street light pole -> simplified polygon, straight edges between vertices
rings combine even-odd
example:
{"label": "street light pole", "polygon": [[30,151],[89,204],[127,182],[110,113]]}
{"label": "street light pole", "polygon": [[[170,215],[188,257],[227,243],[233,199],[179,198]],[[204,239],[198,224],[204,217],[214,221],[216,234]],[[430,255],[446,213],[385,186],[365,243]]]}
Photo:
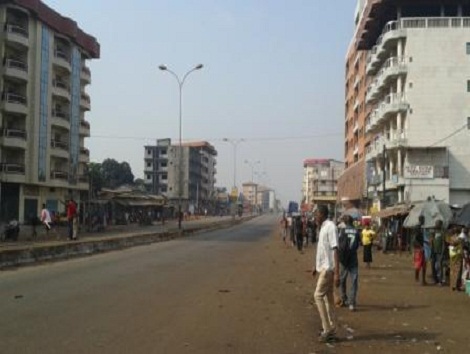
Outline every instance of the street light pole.
{"label": "street light pole", "polygon": [[260,164],[260,160],[254,161],[245,160],[244,162],[250,166],[251,170],[251,183],[255,182],[254,181],[254,169],[255,165]]}
{"label": "street light pole", "polygon": [[195,71],[203,68],[203,64],[199,64],[184,74],[183,78],[181,80],[178,75],[167,67],[167,66],[162,64],[159,67],[160,70],[165,71],[169,73],[174,76],[177,81],[179,89],[179,138],[178,173],[178,228],[181,229],[182,225],[182,187],[182,175],[183,171],[182,166],[183,162],[182,141],[182,91],[184,83],[189,74]]}
{"label": "street light pole", "polygon": [[233,187],[235,188],[237,187],[236,182],[236,177],[237,157],[237,147],[239,143],[246,141],[243,139],[235,139],[223,138],[223,141],[232,144],[233,148],[234,163],[233,172]]}

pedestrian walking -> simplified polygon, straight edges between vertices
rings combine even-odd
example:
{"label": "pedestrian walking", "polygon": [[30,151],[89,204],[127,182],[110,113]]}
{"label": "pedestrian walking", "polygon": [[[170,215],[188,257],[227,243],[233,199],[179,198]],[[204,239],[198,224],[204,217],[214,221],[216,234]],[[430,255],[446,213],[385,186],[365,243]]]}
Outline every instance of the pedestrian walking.
{"label": "pedestrian walking", "polygon": [[334,286],[339,287],[339,269],[338,246],[338,237],[335,224],[330,220],[328,220],[328,206],[320,205],[317,210],[315,219],[320,229],[319,234],[316,251],[316,260],[312,270],[312,274],[315,278],[318,272],[318,277],[314,296],[322,324],[322,331],[319,337],[319,341],[325,343],[331,342],[336,340],[337,319],[336,318],[334,300]]}
{"label": "pedestrian walking", "polygon": [[303,248],[304,229],[303,224],[302,217],[299,215],[294,218],[293,223],[294,230],[296,243],[297,248],[299,252],[302,252]]}
{"label": "pedestrian walking", "polygon": [[[339,231],[338,247],[338,251],[340,266],[340,293],[342,306],[349,306],[349,310],[355,311],[356,307],[356,302],[358,287],[358,263],[357,250],[359,246],[359,233],[353,225],[353,220],[351,216],[346,215],[342,218],[346,226]],[[347,295],[347,280],[349,276],[351,283],[349,293]]]}
{"label": "pedestrian walking", "polygon": [[71,240],[75,240],[77,239],[78,227],[77,210],[77,206],[74,200],[72,199],[71,199],[67,202],[66,207],[66,212],[68,223],[68,238]]}
{"label": "pedestrian walking", "polygon": [[414,255],[415,279],[418,283],[420,274],[421,274],[421,285],[427,285],[426,278],[427,263],[425,249],[425,239],[424,230],[423,226],[425,222],[425,218],[421,215],[419,218],[419,225],[415,229],[414,242],[413,246],[414,250]]}
{"label": "pedestrian walking", "polygon": [[460,237],[459,233],[460,231],[458,227],[455,227],[449,239],[449,243],[450,275],[449,280],[451,289],[454,291],[458,291],[462,290],[462,280],[463,252],[463,238]]}
{"label": "pedestrian walking", "polygon": [[442,220],[436,220],[435,227],[431,235],[430,244],[431,242],[431,266],[433,279],[435,283],[441,285],[445,284],[446,280],[445,257],[446,251],[444,235],[443,224]]}
{"label": "pedestrian walking", "polygon": [[373,241],[376,235],[375,231],[374,231],[370,228],[370,224],[367,223],[364,228],[362,232],[362,243],[364,248],[363,251],[363,262],[366,263],[366,268],[370,268],[370,263],[372,263],[372,249]]}
{"label": "pedestrian walking", "polygon": [[49,234],[50,229],[51,231],[52,225],[52,221],[51,216],[49,211],[46,207],[46,204],[42,204],[42,208],[40,216],[41,222],[43,224],[46,231],[46,238]]}

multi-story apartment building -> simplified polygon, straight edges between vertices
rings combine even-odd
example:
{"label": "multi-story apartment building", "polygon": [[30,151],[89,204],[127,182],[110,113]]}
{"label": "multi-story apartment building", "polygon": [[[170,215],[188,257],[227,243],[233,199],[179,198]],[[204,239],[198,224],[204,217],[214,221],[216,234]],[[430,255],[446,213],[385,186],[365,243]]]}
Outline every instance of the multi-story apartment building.
{"label": "multi-story apartment building", "polygon": [[242,192],[244,199],[245,203],[246,203],[251,206],[253,206],[257,205],[257,196],[258,184],[257,184],[253,182],[247,182],[242,184]]}
{"label": "multi-story apartment building", "polygon": [[335,204],[337,197],[338,185],[337,187],[338,179],[344,170],[344,164],[343,162],[331,159],[306,159],[304,163],[303,192],[303,202],[312,206],[319,204]]}
{"label": "multi-story apartment building", "polygon": [[358,25],[354,44],[358,50],[368,51],[366,69],[370,83],[367,88],[366,103],[372,108],[366,120],[366,134],[371,138],[366,147],[366,159],[370,167],[368,174],[369,192],[375,191],[379,198],[387,204],[406,203],[423,200],[431,196],[455,204],[462,204],[470,200],[470,155],[469,132],[466,126],[470,111],[470,3],[460,0],[450,1],[430,0],[426,1],[370,0],[365,3]]}
{"label": "multi-story apartment building", "polygon": [[37,215],[41,204],[45,203],[52,212],[61,212],[64,208],[63,201],[71,197],[78,201],[87,194],[88,186],[87,167],[90,152],[85,146],[85,138],[90,137],[90,124],[85,118],[86,112],[90,110],[90,98],[84,89],[91,81],[90,71],[86,63],[90,59],[99,58],[100,48],[95,38],[83,32],[73,20],[62,16],[38,0],[0,1],[0,18],[3,26],[0,35],[0,56],[4,59],[0,79],[0,84],[2,92],[0,106],[1,123],[0,128],[0,218],[5,221],[14,218],[24,222]]}
{"label": "multi-story apartment building", "polygon": [[[184,143],[182,146],[181,167],[179,161],[179,153],[180,149],[179,145],[172,145],[170,139],[157,140],[157,146],[145,146],[145,164],[144,171],[147,190],[155,194],[163,194],[175,204],[181,196],[184,211],[203,207],[214,195],[216,179],[216,160],[217,152],[213,146],[207,142]],[[178,187],[181,179],[181,189]]]}
{"label": "multi-story apartment building", "polygon": [[[366,104],[366,92],[368,84],[366,73],[366,66],[367,52],[359,50],[356,45],[356,32],[353,37],[349,46],[346,57],[345,74],[345,136],[344,147],[345,167],[344,171],[338,180],[338,197],[347,199],[354,202],[359,205],[366,193],[365,174],[365,150],[368,142],[368,138],[365,132],[365,121],[370,109]],[[357,6],[354,20],[357,29],[364,5],[365,0],[359,0]]]}

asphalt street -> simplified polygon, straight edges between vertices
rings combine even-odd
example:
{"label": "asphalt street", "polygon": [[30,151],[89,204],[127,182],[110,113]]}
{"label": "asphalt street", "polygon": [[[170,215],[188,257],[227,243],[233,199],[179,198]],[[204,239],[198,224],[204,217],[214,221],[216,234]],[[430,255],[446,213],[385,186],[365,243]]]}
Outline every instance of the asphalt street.
{"label": "asphalt street", "polygon": [[[254,353],[272,349],[275,342],[266,337],[259,325],[267,323],[263,301],[263,287],[269,286],[269,282],[262,283],[270,269],[261,269],[266,266],[263,250],[275,230],[276,223],[274,217],[263,217],[233,228],[195,235],[191,237],[85,258],[0,273],[0,340],[3,353],[172,353],[191,352],[210,353],[233,352]],[[232,303],[224,309],[226,300]]]}

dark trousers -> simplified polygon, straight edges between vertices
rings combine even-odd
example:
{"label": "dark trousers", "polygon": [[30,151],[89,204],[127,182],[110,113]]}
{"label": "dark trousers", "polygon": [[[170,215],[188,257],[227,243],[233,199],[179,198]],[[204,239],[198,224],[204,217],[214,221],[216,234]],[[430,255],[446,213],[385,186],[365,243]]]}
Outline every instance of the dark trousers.
{"label": "dark trousers", "polygon": [[73,238],[73,218],[69,218],[71,219],[68,219],[68,238],[71,239]]}
{"label": "dark trousers", "polygon": [[302,251],[303,245],[303,235],[301,234],[297,234],[296,237],[296,245],[298,250],[301,251]]}

